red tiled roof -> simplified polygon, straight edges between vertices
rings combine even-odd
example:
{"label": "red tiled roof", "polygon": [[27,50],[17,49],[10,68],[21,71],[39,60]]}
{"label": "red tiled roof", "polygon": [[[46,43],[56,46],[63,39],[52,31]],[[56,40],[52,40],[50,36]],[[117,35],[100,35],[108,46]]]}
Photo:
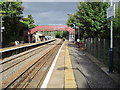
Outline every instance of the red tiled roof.
{"label": "red tiled roof", "polygon": [[28,33],[32,34],[37,31],[68,31],[73,34],[75,31],[76,30],[66,25],[44,25],[42,26],[38,26],[27,31],[26,32],[26,33],[30,32]]}

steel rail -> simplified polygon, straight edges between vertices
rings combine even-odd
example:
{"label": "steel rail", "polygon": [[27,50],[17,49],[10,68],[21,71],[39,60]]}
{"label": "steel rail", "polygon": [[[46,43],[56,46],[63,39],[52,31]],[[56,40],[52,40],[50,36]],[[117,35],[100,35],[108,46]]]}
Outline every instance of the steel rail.
{"label": "steel rail", "polygon": [[[15,56],[16,57],[10,56],[10,59],[8,59],[4,58],[2,61],[1,63],[0,61],[0,64],[3,64],[10,61],[15,59],[16,58],[20,57],[31,52],[31,51],[35,51],[35,50],[40,48],[45,46],[39,46],[39,47],[25,51],[26,52],[22,53],[22,56],[20,52],[20,54]],[[54,41],[49,43],[47,44],[50,44],[56,42]],[[46,44],[45,43],[45,45],[46,45]],[[11,57],[12,57],[12,58],[11,59]]]}
{"label": "steel rail", "polygon": [[[45,57],[46,57],[46,55],[50,53],[52,50],[55,51],[56,51],[55,48],[54,46],[52,49],[51,49],[38,60],[28,68],[15,79],[8,85],[3,89],[7,89],[8,88],[15,82],[23,75],[29,70],[30,70],[30,68],[31,70],[35,69],[32,67],[35,66],[35,64],[36,64],[40,61],[41,63],[41,59]],[[51,53],[50,56],[52,56]],[[31,68],[33,68],[33,69],[31,69]],[[54,53],[55,52],[53,52],[53,53]],[[41,66],[41,68],[42,68],[42,67]],[[43,74],[43,76],[44,76],[44,75]]]}
{"label": "steel rail", "polygon": [[[45,48],[49,47],[45,45],[41,47],[42,46],[38,47],[33,50],[31,50],[30,51],[23,54],[21,56],[16,57],[13,59],[3,62],[0,64],[1,65],[1,64],[4,64],[13,60],[15,60],[16,58],[20,57],[18,60],[15,61],[18,61],[18,62],[15,63],[15,64],[13,64],[4,69],[3,67],[2,71],[0,71],[0,73],[1,73],[20,63],[21,62],[25,61],[27,59],[33,56],[39,52],[44,50]],[[30,52],[32,52],[33,54],[32,55],[29,55]],[[23,57],[21,57],[26,55],[26,57],[24,57],[24,59],[22,59]],[[52,44],[53,42],[48,44]],[[33,52],[35,52],[34,54]],[[40,49],[40,50],[37,50]],[[28,56],[27,55],[28,54]],[[19,60],[19,61],[18,61]],[[12,63],[12,62],[11,63]]]}
{"label": "steel rail", "polygon": [[[34,50],[35,53],[31,54],[33,55],[29,55],[23,59],[22,58],[24,57],[21,57],[21,61],[19,58],[19,61],[14,64],[11,65],[4,69],[3,68],[1,72],[0,70],[0,74],[1,73],[7,70],[20,63],[33,56],[39,52],[44,50],[46,47],[40,48],[42,47],[38,48],[43,50],[40,50],[40,51],[36,49],[37,50]],[[30,52],[34,52],[32,51],[31,51],[28,53],[21,56],[23,56],[29,54]],[[3,64],[8,62],[9,61],[2,63]],[[16,59],[15,57],[14,60]],[[9,62],[11,61],[10,59]],[[36,51],[37,51],[38,52],[36,52]],[[20,56],[19,55],[19,57],[20,57]],[[17,56],[17,58],[18,58],[18,57]]]}

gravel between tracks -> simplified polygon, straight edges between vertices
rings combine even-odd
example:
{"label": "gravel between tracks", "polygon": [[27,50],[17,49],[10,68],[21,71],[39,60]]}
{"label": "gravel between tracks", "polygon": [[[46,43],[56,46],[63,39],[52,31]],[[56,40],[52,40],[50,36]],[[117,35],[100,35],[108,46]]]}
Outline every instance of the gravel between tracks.
{"label": "gravel between tracks", "polygon": [[[46,50],[40,51],[38,51],[38,54],[35,55],[30,58],[29,58],[24,61],[21,61],[23,62],[14,66],[10,69],[9,69],[2,73],[3,75],[2,80],[3,82],[3,79],[6,80],[8,79],[6,78],[10,75],[13,76],[11,75],[15,73],[13,72],[15,72],[21,68],[25,67],[26,64],[30,62],[32,62],[32,60],[45,53],[46,51],[47,53],[46,49],[47,51],[49,48],[49,51],[51,47],[52,48],[61,40],[58,40],[57,43],[55,43],[47,44],[45,48]],[[12,60],[13,63],[16,63],[15,60]],[[11,63],[7,64],[5,65],[10,65]],[[4,83],[3,83],[3,87],[5,87]],[[19,61],[21,59],[16,59]],[[39,53],[39,52],[40,52],[41,53]],[[4,65],[4,67],[5,67],[5,66]],[[11,72],[11,73],[10,74],[10,72]],[[9,75],[8,74],[9,72]],[[14,79],[13,78],[13,80],[14,80]]]}

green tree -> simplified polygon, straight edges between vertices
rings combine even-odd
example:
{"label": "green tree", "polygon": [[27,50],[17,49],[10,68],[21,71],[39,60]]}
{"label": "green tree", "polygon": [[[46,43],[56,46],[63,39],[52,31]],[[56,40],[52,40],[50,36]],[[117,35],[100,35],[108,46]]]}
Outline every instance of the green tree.
{"label": "green tree", "polygon": [[113,18],[113,23],[114,35],[115,38],[120,38],[120,2],[118,3],[116,3],[115,16],[114,20]]}
{"label": "green tree", "polygon": [[37,25],[34,24],[34,20],[32,15],[28,15],[28,17],[27,18],[23,18],[21,21],[22,23],[26,25],[26,29],[28,30],[35,27]]}
{"label": "green tree", "polygon": [[[76,24],[80,29],[81,36],[88,37],[101,37],[103,38],[108,37],[109,33],[108,35],[109,31],[108,33],[108,26],[106,16],[106,9],[108,8],[109,4],[104,2],[80,2],[80,4],[76,7],[78,7],[78,11],[76,12],[75,19]],[[69,25],[68,23],[70,23],[69,21],[71,21],[71,18],[69,18],[68,21],[67,25],[68,24]]]}
{"label": "green tree", "polygon": [[81,6],[78,6],[79,11],[78,12],[79,18],[81,19],[79,19],[82,24],[84,24],[84,25],[81,29],[85,30],[85,31],[89,38],[90,37],[103,37],[107,36],[108,26],[106,16],[106,9],[107,9],[109,5],[107,3],[99,2],[84,2],[79,5]]}
{"label": "green tree", "polygon": [[24,8],[22,6],[22,2],[0,2],[0,5],[2,9],[1,8],[0,13],[4,16],[16,16],[14,17],[19,16],[24,13],[22,12]]}
{"label": "green tree", "polygon": [[23,12],[21,11],[23,11],[22,2],[0,2],[0,4],[2,8],[0,11],[1,15],[2,13],[3,20],[3,22],[4,20],[3,25],[5,28],[3,32],[3,46],[6,46],[12,42],[16,41],[14,40],[19,40],[19,41],[23,40],[23,32],[24,28],[21,26],[25,26],[19,21],[23,18],[22,16]]}
{"label": "green tree", "polygon": [[69,14],[69,17],[66,23],[68,26],[74,27],[74,24],[76,24],[76,14]]}

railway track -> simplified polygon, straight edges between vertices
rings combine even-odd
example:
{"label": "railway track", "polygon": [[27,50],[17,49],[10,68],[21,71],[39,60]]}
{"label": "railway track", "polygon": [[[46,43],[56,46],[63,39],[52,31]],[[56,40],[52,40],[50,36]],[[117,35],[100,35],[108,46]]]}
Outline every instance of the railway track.
{"label": "railway track", "polygon": [[0,64],[2,66],[2,70],[1,68],[0,73],[4,74],[2,76],[2,80],[3,80],[10,75],[16,71],[21,67],[25,65],[25,63],[31,62],[30,61],[30,57],[31,59],[33,55],[34,56],[38,53],[43,51],[44,50],[52,44],[55,42],[53,42],[47,45],[45,45],[41,47],[41,46],[37,48],[30,50],[22,54],[17,57],[15,57],[11,59],[12,58],[8,59],[3,59],[3,60]]}
{"label": "railway track", "polygon": [[[3,69],[0,73],[4,74],[5,75],[2,79],[2,83],[1,82],[0,84],[2,84],[2,89],[3,87],[4,89],[11,88],[36,88],[34,89],[40,88],[41,85],[43,80],[44,80],[45,76],[47,73],[51,64],[55,57],[62,43],[62,41],[58,40],[57,42],[51,43],[47,45],[40,48],[38,48],[31,53],[30,52],[23,55],[24,56],[18,57],[15,61],[15,59],[10,60],[0,63],[0,64],[4,64],[7,63],[3,68]],[[12,71],[11,70],[15,72],[13,72],[7,76],[5,76],[9,74],[7,73]],[[38,54],[41,52],[42,55]],[[26,55],[28,54],[30,53],[30,55]],[[14,78],[14,79],[12,78],[13,76]],[[22,58],[25,57],[24,59]],[[16,69],[15,71],[13,70]]]}

